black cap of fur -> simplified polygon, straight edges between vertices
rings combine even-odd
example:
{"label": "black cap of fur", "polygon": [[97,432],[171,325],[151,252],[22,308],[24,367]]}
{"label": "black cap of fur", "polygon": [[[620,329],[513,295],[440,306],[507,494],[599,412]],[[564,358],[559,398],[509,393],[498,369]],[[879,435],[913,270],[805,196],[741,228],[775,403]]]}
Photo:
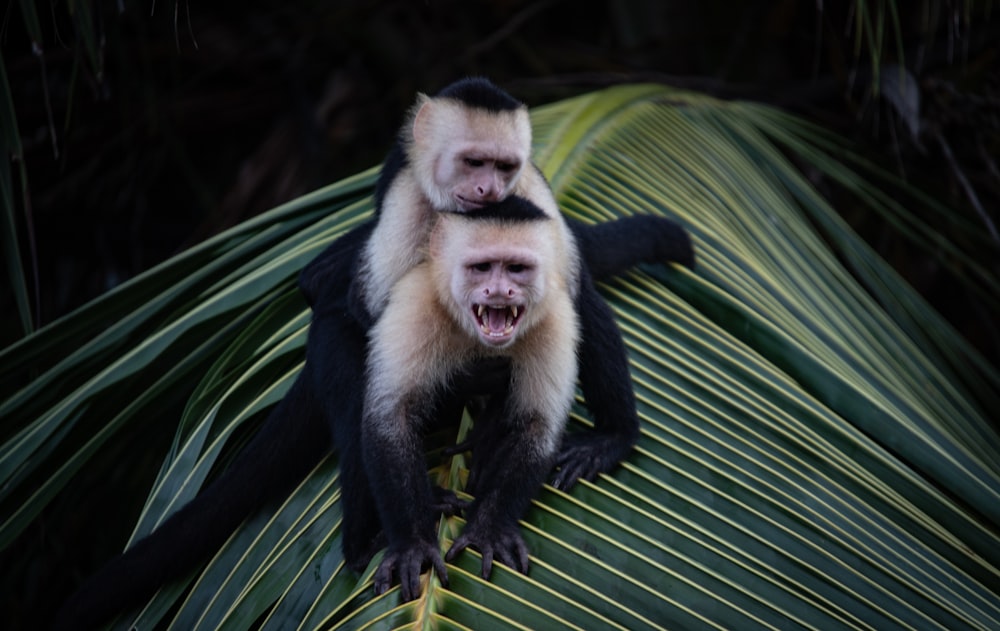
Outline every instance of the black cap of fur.
{"label": "black cap of fur", "polygon": [[452,213],[473,220],[499,220],[515,222],[530,221],[537,221],[549,219],[548,215],[539,207],[527,199],[522,197],[511,195],[504,200],[486,205],[482,207],[463,212]]}
{"label": "black cap of fur", "polygon": [[457,100],[468,106],[495,112],[516,110],[523,107],[523,103],[519,101],[487,79],[479,77],[472,77],[456,81],[444,88],[436,94],[436,98],[447,98]]}

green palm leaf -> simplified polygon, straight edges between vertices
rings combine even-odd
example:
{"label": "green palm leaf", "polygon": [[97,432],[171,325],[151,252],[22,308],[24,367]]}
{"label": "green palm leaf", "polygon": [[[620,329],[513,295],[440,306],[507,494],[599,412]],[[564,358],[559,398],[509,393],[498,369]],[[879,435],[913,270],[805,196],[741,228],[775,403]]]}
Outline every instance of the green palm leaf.
{"label": "green palm leaf", "polygon": [[[614,473],[565,493],[546,487],[523,522],[533,564],[527,577],[498,566],[489,582],[479,579],[476,553],[466,552],[450,568],[447,589],[431,577],[420,600],[400,606],[397,591],[374,598],[367,573],[359,578],[345,568],[340,553],[340,507],[335,454],[319,465],[288,499],[248,521],[197,575],[161,591],[138,616],[141,629],[170,614],[176,628],[446,628],[751,628],[755,627],[996,628],[1000,623],[1000,439],[989,415],[1000,407],[1000,376],[845,225],[788,158],[792,154],[826,174],[922,246],[949,249],[971,287],[997,308],[998,278],[907,212],[908,204],[931,204],[924,198],[892,199],[872,183],[890,177],[859,161],[827,133],[769,107],[717,100],[652,84],[611,89],[535,109],[536,155],[567,214],[589,222],[638,213],[660,213],[681,220],[693,233],[699,258],[697,271],[650,265],[602,286],[628,345],[644,432],[634,454]],[[0,542],[7,546],[124,428],[142,422],[180,391],[194,390],[177,425],[176,436],[134,532],[141,537],[192,495],[240,444],[234,440],[283,394],[300,368],[309,314],[295,287],[296,272],[332,240],[369,216],[372,171],[279,208],[172,260],[0,354],[0,380],[33,369],[38,377],[0,405],[7,438],[0,451]],[[430,471],[442,482],[462,480],[464,462],[459,456]],[[454,517],[440,524],[444,547],[463,524]],[[978,238],[973,228],[948,217],[969,240]],[[586,423],[585,408],[578,401],[572,422]]]}

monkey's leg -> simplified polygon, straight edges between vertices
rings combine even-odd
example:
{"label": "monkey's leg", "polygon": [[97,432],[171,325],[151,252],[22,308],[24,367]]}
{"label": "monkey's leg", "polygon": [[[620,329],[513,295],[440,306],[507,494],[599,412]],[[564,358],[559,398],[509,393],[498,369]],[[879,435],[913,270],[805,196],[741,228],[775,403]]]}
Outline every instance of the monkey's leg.
{"label": "monkey's leg", "polygon": [[556,488],[565,489],[572,487],[579,478],[592,479],[602,472],[609,471],[628,455],[638,438],[639,428],[634,392],[628,367],[627,352],[610,308],[597,291],[587,271],[583,270],[576,308],[579,315],[582,335],[578,350],[580,384],[587,407],[594,423],[594,429],[565,435],[563,445],[556,460],[559,470],[551,482]]}
{"label": "monkey's leg", "polygon": [[307,351],[306,367],[318,396],[324,416],[331,429],[339,455],[342,500],[343,528],[342,550],[348,567],[357,572],[363,571],[373,556],[384,544],[381,526],[361,452],[361,426],[366,352],[365,333],[352,318],[342,313],[322,311],[314,314]]}
{"label": "monkey's leg", "polygon": [[340,460],[341,504],[344,516],[342,545],[345,563],[356,572],[363,571],[374,555],[384,544],[382,528],[361,454],[361,419],[365,385],[364,381],[366,348],[365,333],[352,318],[343,313],[322,311],[314,314],[306,350],[306,371],[309,375],[324,417],[331,430]]}
{"label": "monkey's leg", "polygon": [[331,428],[338,451],[341,481],[343,524],[342,548],[347,565],[356,572],[362,572],[373,556],[383,545],[382,526],[378,516],[368,476],[363,463],[361,451],[361,430],[366,348],[364,332],[353,319],[341,313],[317,313],[312,324],[306,367],[310,370],[321,401],[325,417]]}
{"label": "monkey's leg", "polygon": [[367,329],[352,316],[349,287],[354,276],[354,268],[361,249],[371,233],[373,223],[367,223],[343,235],[306,266],[300,276],[299,285],[313,309],[313,320],[310,327],[305,370],[308,375],[322,413],[331,431],[339,453],[343,520],[342,548],[347,566],[359,574],[366,567],[376,552],[384,546],[384,536],[361,453],[361,424],[363,400]]}

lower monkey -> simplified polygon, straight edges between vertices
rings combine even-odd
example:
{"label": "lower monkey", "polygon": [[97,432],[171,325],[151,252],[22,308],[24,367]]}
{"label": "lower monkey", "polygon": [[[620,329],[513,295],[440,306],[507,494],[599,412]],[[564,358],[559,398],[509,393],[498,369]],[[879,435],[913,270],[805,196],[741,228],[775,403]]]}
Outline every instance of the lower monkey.
{"label": "lower monkey", "polygon": [[520,571],[527,571],[527,551],[517,523],[553,466],[573,396],[577,374],[576,352],[580,336],[576,300],[579,292],[596,290],[581,286],[580,261],[571,232],[556,208],[547,213],[524,198],[514,196],[467,213],[439,213],[431,233],[428,257],[402,277],[392,289],[388,305],[370,332],[367,383],[361,435],[363,457],[389,547],[374,579],[376,593],[384,593],[398,574],[404,601],[418,596],[421,567],[430,566],[446,581],[445,565],[440,557],[431,506],[435,503],[425,468],[422,430],[435,420],[432,402],[449,389],[453,376],[474,360],[497,357],[510,358],[510,378],[508,391],[490,397],[476,422],[470,481],[475,498],[469,509],[467,525],[449,553],[449,559],[469,545],[483,553],[483,576],[488,578],[494,556]]}

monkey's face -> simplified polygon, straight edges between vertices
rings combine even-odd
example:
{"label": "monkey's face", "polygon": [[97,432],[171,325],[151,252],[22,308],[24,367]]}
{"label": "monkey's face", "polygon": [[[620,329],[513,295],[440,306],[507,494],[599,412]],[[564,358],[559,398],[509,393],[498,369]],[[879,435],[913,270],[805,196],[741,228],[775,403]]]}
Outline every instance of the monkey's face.
{"label": "monkey's face", "polygon": [[513,191],[522,170],[529,160],[531,144],[530,121],[526,110],[495,112],[466,107],[447,99],[425,101],[415,116],[413,127],[413,143],[408,152],[424,194],[437,211],[466,212],[504,199]]}
{"label": "monkey's face", "polygon": [[435,183],[446,192],[454,208],[446,209],[467,212],[504,199],[510,192],[521,169],[521,162],[516,155],[503,153],[483,142],[471,142],[463,145],[453,152],[446,153],[438,163],[435,173]]}
{"label": "monkey's face", "polygon": [[504,348],[515,340],[530,308],[530,300],[536,290],[538,273],[535,262],[523,259],[486,258],[467,263],[457,276],[459,287],[453,287],[453,293],[467,305],[467,312],[481,342],[492,347]]}
{"label": "monkey's face", "polygon": [[531,327],[544,310],[538,308],[545,296],[544,273],[544,260],[529,248],[507,241],[473,238],[468,233],[449,240],[442,251],[449,253],[440,269],[448,278],[439,278],[449,295],[450,311],[453,317],[468,333],[490,348],[501,349],[512,344]]}

